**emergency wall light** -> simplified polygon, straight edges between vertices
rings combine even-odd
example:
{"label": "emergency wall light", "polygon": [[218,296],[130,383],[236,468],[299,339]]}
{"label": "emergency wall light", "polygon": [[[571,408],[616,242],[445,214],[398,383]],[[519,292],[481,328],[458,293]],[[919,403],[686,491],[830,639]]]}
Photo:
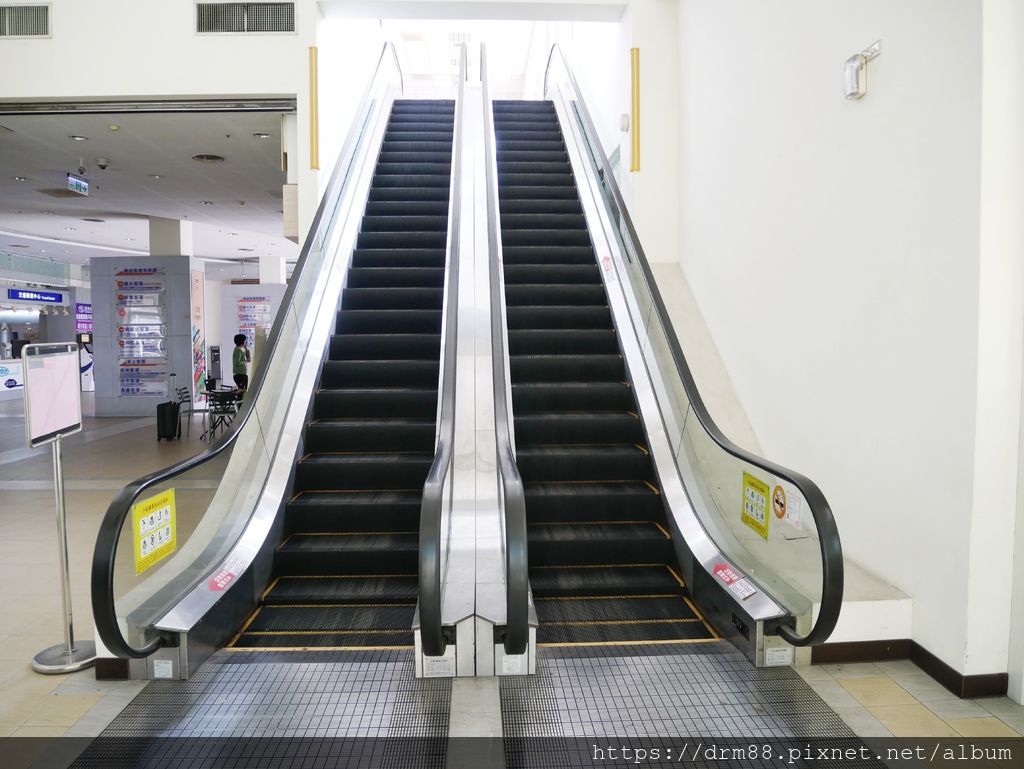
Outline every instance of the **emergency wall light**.
{"label": "emergency wall light", "polygon": [[845,98],[849,100],[859,99],[866,94],[866,63],[878,56],[880,52],[880,39],[863,51],[849,58],[845,63],[844,81],[845,89]]}

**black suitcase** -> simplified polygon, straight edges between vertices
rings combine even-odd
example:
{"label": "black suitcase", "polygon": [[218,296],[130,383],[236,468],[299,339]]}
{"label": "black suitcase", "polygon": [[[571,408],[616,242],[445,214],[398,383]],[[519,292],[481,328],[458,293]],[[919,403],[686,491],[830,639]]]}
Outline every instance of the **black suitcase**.
{"label": "black suitcase", "polygon": [[168,401],[157,406],[157,440],[165,439],[170,440],[179,439],[181,430],[180,419],[180,403],[173,401]]}

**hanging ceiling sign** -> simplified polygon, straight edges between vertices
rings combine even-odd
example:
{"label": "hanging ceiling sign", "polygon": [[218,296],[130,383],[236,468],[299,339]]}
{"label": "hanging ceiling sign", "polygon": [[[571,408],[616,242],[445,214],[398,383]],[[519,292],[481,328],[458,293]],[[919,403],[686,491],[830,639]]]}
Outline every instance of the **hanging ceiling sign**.
{"label": "hanging ceiling sign", "polygon": [[32,289],[8,288],[7,295],[9,300],[39,303],[65,304],[64,294],[60,292],[47,291]]}
{"label": "hanging ceiling sign", "polygon": [[69,173],[67,175],[67,182],[68,190],[85,196],[89,196],[89,182],[85,179]]}

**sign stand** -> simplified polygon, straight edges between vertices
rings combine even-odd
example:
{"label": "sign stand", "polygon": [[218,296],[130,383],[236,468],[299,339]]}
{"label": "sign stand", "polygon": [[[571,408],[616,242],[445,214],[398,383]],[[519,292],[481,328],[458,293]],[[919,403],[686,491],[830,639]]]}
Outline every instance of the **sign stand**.
{"label": "sign stand", "polygon": [[25,408],[28,445],[33,448],[48,442],[53,443],[53,455],[63,606],[65,615],[64,642],[39,652],[32,660],[32,668],[38,673],[55,674],[73,672],[93,665],[97,657],[93,641],[74,642],[73,628],[61,438],[81,430],[81,408],[78,349],[75,343],[29,345],[22,349],[22,358],[25,375]]}

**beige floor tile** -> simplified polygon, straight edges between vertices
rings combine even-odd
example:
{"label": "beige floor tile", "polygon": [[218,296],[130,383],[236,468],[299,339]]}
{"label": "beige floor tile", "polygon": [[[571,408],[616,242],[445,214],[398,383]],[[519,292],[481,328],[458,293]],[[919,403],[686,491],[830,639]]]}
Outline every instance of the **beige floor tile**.
{"label": "beige floor tile", "polygon": [[1014,702],[1007,697],[1001,697],[979,698],[973,701],[978,704],[994,715],[1002,717],[1008,716],[1013,717],[1024,717],[1024,706]]}
{"label": "beige floor tile", "polygon": [[15,731],[11,736],[16,737],[63,737],[69,728],[65,726],[22,726]]}
{"label": "beige floor tile", "polygon": [[883,677],[836,679],[859,702],[866,707],[878,705],[908,705],[917,703],[917,700],[890,678],[882,676]]}
{"label": "beige floor tile", "polygon": [[6,660],[30,662],[39,652],[58,644],[63,644],[63,637],[57,634],[44,636],[27,636],[17,635],[9,637],[0,641],[0,660]]}
{"label": "beige floor tile", "polygon": [[12,736],[17,727],[0,726],[0,738]]}
{"label": "beige floor tile", "polygon": [[0,685],[0,693],[13,691],[44,694],[52,692],[62,684],[64,676],[58,675],[46,675],[35,672],[30,666],[26,666],[22,671],[16,674]]}
{"label": "beige floor tile", "polygon": [[964,737],[1017,737],[1021,736],[998,718],[993,717],[946,719],[946,723]]}
{"label": "beige floor tile", "polygon": [[9,726],[18,727],[22,725],[35,713],[46,705],[46,701],[52,695],[17,692],[13,692],[0,698],[0,726]]}
{"label": "beige floor tile", "polygon": [[14,660],[0,660],[0,685],[20,673],[30,671],[30,661]]}
{"label": "beige floor tile", "polygon": [[837,664],[821,665],[822,670],[830,674],[833,678],[840,679],[876,677],[883,675],[882,671],[873,663],[845,663],[843,664]]}
{"label": "beige floor tile", "polygon": [[63,696],[50,696],[44,706],[25,721],[24,726],[59,726],[70,727],[103,698],[99,695],[67,695]]}
{"label": "beige floor tile", "polygon": [[866,708],[880,723],[894,735],[898,737],[956,737],[961,735],[921,704],[912,705],[887,705],[873,706]]}

